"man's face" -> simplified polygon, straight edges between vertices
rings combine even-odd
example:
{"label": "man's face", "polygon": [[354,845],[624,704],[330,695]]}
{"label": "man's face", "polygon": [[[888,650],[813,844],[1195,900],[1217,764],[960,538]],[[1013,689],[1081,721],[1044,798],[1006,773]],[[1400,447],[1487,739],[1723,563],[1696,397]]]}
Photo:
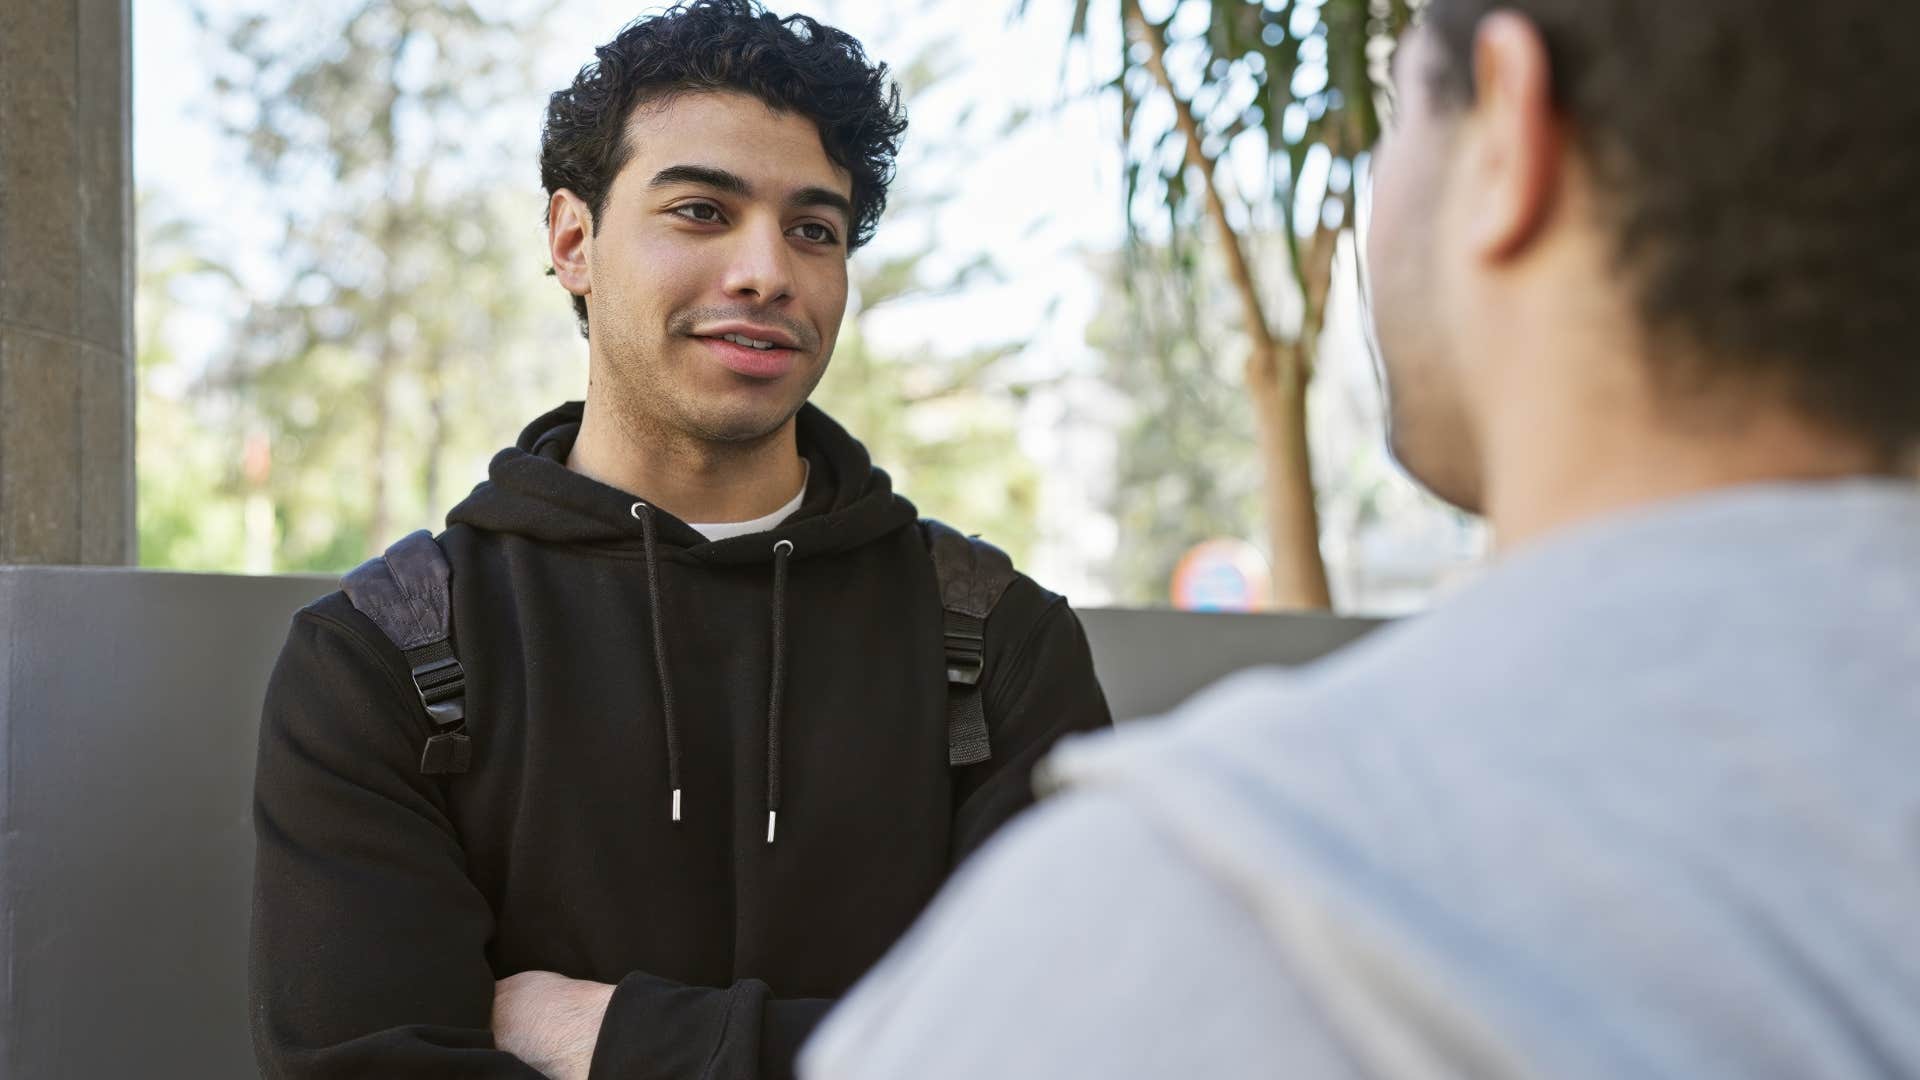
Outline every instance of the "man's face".
{"label": "man's face", "polygon": [[1434,44],[1428,31],[1417,29],[1404,36],[1395,55],[1395,127],[1374,154],[1371,217],[1366,252],[1373,325],[1387,384],[1390,443],[1395,456],[1413,476],[1443,499],[1471,510],[1479,503],[1478,464],[1467,417],[1468,379],[1454,324],[1462,309],[1456,289],[1460,263],[1445,256],[1458,248],[1449,222],[1448,175],[1456,120],[1435,99],[1427,74]]}
{"label": "man's face", "polygon": [[828,158],[814,123],[796,114],[774,112],[757,98],[732,92],[692,92],[641,105],[628,124],[631,158],[615,179],[587,250],[589,327],[601,392],[612,391],[617,409],[637,420],[712,443],[759,440],[783,429],[804,403],[827,368],[847,300],[847,242],[852,230],[850,176]]}

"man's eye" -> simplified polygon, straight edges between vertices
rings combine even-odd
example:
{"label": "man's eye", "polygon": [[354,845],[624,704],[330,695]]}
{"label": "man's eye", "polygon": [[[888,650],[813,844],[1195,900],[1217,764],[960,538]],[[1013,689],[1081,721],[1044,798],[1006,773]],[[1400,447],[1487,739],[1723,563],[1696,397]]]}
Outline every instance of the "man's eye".
{"label": "man's eye", "polygon": [[796,231],[805,239],[811,242],[824,244],[836,242],[837,238],[833,230],[827,226],[819,223],[805,223],[796,227]]}
{"label": "man's eye", "polygon": [[707,203],[692,203],[675,208],[674,213],[692,220],[703,222],[719,222],[722,218],[719,209],[714,205]]}

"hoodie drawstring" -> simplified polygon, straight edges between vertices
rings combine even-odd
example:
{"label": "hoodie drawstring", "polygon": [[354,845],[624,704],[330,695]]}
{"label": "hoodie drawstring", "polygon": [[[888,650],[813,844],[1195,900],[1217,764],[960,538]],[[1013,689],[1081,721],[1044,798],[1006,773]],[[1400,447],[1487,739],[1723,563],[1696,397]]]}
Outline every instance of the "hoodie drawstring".
{"label": "hoodie drawstring", "polygon": [[767,794],[768,816],[767,843],[774,843],[778,811],[781,803],[780,784],[782,756],[780,738],[784,703],[786,655],[786,590],[788,563],[795,547],[790,540],[782,539],[774,544],[774,575],[771,618],[772,626],[772,648],[767,735]]}
{"label": "hoodie drawstring", "polygon": [[[767,760],[766,798],[768,811],[767,844],[774,844],[781,798],[781,728],[784,710],[787,653],[786,626],[786,595],[788,567],[795,545],[784,538],[774,544],[774,575],[771,616],[772,628],[772,650],[766,742]],[[661,608],[654,509],[644,502],[633,502],[629,512],[642,526],[656,673],[661,695],[667,746],[669,783],[672,790],[671,819],[682,820],[681,743],[667,658],[666,636]]]}
{"label": "hoodie drawstring", "polygon": [[634,502],[629,511],[641,523],[649,591],[649,601],[656,672],[661,694],[667,747],[669,781],[672,793],[671,821],[681,821],[682,800],[680,735],[674,705],[674,698],[666,651],[666,639],[661,610],[654,514],[653,508],[644,502]]}

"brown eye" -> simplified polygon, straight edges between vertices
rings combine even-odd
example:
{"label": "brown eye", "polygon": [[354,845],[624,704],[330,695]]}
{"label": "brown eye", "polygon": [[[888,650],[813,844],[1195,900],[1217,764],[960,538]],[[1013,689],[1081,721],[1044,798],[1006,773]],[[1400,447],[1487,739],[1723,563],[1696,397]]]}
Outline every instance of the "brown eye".
{"label": "brown eye", "polygon": [[674,209],[674,213],[687,218],[705,223],[714,223],[723,220],[717,207],[709,203],[690,203]]}
{"label": "brown eye", "polygon": [[797,227],[795,231],[804,239],[814,243],[827,244],[837,242],[837,237],[831,228],[819,223],[806,223]]}

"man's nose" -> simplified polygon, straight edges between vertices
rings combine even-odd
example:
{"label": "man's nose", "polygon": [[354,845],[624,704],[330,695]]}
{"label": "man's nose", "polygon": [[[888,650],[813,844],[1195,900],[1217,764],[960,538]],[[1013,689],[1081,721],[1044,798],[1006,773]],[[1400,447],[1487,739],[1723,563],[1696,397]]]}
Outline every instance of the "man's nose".
{"label": "man's nose", "polygon": [[724,289],[729,296],[764,304],[771,304],[788,299],[792,294],[792,253],[780,223],[756,222],[750,227],[741,229],[727,269]]}

